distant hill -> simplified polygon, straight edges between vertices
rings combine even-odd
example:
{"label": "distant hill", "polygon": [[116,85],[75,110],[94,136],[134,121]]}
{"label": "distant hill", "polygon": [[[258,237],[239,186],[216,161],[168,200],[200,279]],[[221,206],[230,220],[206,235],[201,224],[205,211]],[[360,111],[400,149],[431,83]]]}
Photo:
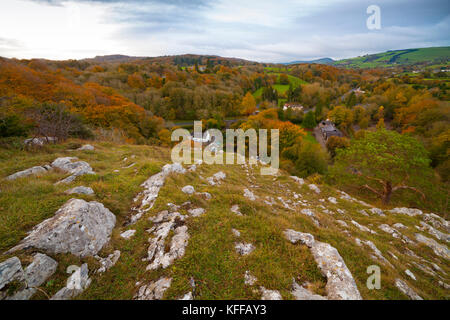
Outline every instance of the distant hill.
{"label": "distant hill", "polygon": [[230,58],[213,55],[182,54],[184,55],[176,55],[153,57],[138,57],[123,55],[114,55],[96,56],[95,58],[85,59],[83,60],[85,61],[97,63],[121,62],[127,62],[140,60],[144,60],[148,62],[155,62],[163,64],[166,63],[177,65],[182,67],[185,66],[191,66],[196,63],[200,65],[206,65],[209,61],[215,65],[219,64],[222,65],[232,65],[234,66],[241,65],[258,64],[254,62],[238,58]]}
{"label": "distant hill", "polygon": [[284,63],[285,65],[300,64],[304,63],[309,64],[325,64],[330,65],[334,63],[336,61],[330,58],[321,58],[319,59],[312,60],[306,61],[296,61],[285,63]]}
{"label": "distant hill", "polygon": [[389,67],[401,65],[408,65],[425,63],[428,64],[448,64],[450,57],[450,47],[432,47],[430,48],[409,49],[399,50],[394,50],[376,54],[366,55],[354,58],[340,60],[333,63],[336,66],[342,66],[356,68],[368,68]]}

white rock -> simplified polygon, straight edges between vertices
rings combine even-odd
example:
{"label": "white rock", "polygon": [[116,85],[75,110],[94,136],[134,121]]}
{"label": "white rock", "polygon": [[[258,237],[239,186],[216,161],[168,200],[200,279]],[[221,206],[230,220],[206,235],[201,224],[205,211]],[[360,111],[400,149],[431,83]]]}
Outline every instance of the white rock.
{"label": "white rock", "polygon": [[333,197],[329,197],[328,200],[328,201],[334,204],[337,204],[337,199]]}
{"label": "white rock", "polygon": [[138,300],[161,300],[163,297],[166,290],[170,287],[173,278],[169,278],[163,277],[158,280],[149,284],[150,285],[145,285],[140,288],[136,297],[134,297]]}
{"label": "white rock", "polygon": [[420,296],[409,287],[405,282],[400,279],[396,279],[395,282],[396,287],[403,293],[413,300],[423,300]]}
{"label": "white rock", "polygon": [[260,289],[262,293],[261,301],[262,300],[283,300],[281,294],[276,290],[269,290],[264,287],[261,286]]}
{"label": "white rock", "polygon": [[439,244],[434,240],[426,237],[416,232],[415,236],[417,241],[418,241],[428,246],[433,250],[435,254],[446,259],[450,259],[450,252],[447,246]]}
{"label": "white rock", "polygon": [[311,190],[318,194],[322,193],[321,192],[319,188],[318,189],[317,185],[313,184],[309,184],[308,186],[310,189]]}
{"label": "white rock", "polygon": [[24,278],[24,274],[20,260],[16,257],[13,257],[1,263],[0,264],[0,291],[6,285],[11,282],[16,280],[20,281]]}
{"label": "white rock", "polygon": [[297,284],[295,280],[293,280],[293,287],[291,293],[294,296],[295,300],[327,300],[325,297],[315,294],[311,292],[305,288]]}
{"label": "white rock", "polygon": [[95,149],[94,146],[90,145],[91,144],[88,144],[84,145],[81,147],[76,150],[78,151],[93,151]]}
{"label": "white rock", "polygon": [[100,203],[96,202],[87,202],[83,200],[75,199],[71,199],[58,210],[54,216],[37,225],[21,243],[8,252],[12,252],[32,247],[47,251],[53,254],[64,253],[71,253],[77,256],[83,257],[96,255],[109,240],[116,221],[116,216],[112,213]]}
{"label": "white rock", "polygon": [[247,270],[245,273],[244,278],[244,282],[245,284],[250,286],[254,285],[257,281],[257,278],[250,273],[251,272]]}
{"label": "white rock", "polygon": [[97,271],[97,273],[103,273],[115,265],[118,260],[119,260],[121,253],[119,250],[115,250],[114,252],[107,257],[106,258],[102,258],[98,257],[99,263],[100,261],[101,266]]}
{"label": "white rock", "polygon": [[326,287],[328,295],[326,296],[331,300],[360,300],[362,299],[352,275],[346,266],[344,261],[335,248],[326,243],[315,241],[313,236],[310,234],[302,233],[292,230],[286,230],[285,235],[288,240],[294,243],[296,238],[310,248],[316,262],[323,275],[328,278]]}
{"label": "white rock", "polygon": [[194,208],[196,209],[192,209],[188,210],[188,213],[193,217],[197,217],[202,215],[207,211],[203,208]]}
{"label": "white rock", "polygon": [[137,230],[128,230],[120,234],[121,237],[128,240],[129,239],[135,235],[136,231]]}
{"label": "white rock", "polygon": [[235,246],[236,252],[241,255],[247,255],[254,251],[255,249],[254,245],[250,243],[236,243]]}
{"label": "white rock", "polygon": [[256,200],[256,196],[253,193],[253,192],[247,189],[244,189],[244,197],[248,198],[249,200],[254,201]]}
{"label": "white rock", "polygon": [[191,195],[195,193],[195,190],[193,186],[187,185],[189,186],[186,186],[182,188],[182,192],[186,194]]}
{"label": "white rock", "polygon": [[305,180],[296,176],[291,176],[292,179],[296,181],[299,185],[303,185],[305,182],[303,181]]}
{"label": "white rock", "polygon": [[422,215],[423,213],[422,211],[418,209],[406,208],[395,208],[391,210],[389,210],[389,212],[399,214],[404,214],[409,216],[413,216]]}
{"label": "white rock", "polygon": [[232,233],[237,237],[240,237],[241,235],[241,234],[238,230],[234,229],[232,229]]}
{"label": "white rock", "polygon": [[31,175],[40,175],[46,173],[47,173],[47,171],[44,167],[40,166],[36,166],[31,168],[12,174],[5,179],[10,180],[15,180],[19,178],[27,177]]}
{"label": "white rock", "polygon": [[35,138],[26,139],[24,142],[25,146],[26,145],[43,146],[44,144],[51,143],[51,142],[54,143],[57,141],[57,138],[53,137],[39,137]]}
{"label": "white rock", "polygon": [[378,208],[372,208],[368,210],[373,214],[376,214],[380,216],[385,216],[383,210],[382,210]]}
{"label": "white rock", "polygon": [[242,216],[242,213],[238,210],[240,210],[238,205],[234,205],[231,207],[231,211],[237,215],[240,216]]}
{"label": "white rock", "polygon": [[66,191],[65,193],[68,194],[80,194],[89,195],[93,195],[94,193],[93,189],[89,187],[79,186],[80,187],[75,187]]}

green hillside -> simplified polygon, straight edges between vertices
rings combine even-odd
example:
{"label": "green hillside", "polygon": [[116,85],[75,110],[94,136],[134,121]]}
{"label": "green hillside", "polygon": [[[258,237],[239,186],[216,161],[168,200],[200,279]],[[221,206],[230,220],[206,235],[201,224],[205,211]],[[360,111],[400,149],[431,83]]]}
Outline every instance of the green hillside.
{"label": "green hillside", "polygon": [[334,63],[333,65],[357,68],[364,68],[387,67],[398,65],[407,65],[419,63],[438,64],[447,64],[450,57],[450,47],[431,47],[433,48],[410,49],[390,51],[382,53],[369,55],[348,59],[341,60]]}

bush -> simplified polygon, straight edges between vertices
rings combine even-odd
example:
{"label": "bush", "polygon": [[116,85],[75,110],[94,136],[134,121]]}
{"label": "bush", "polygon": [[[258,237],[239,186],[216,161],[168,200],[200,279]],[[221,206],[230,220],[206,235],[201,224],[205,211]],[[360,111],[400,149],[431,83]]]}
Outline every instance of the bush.
{"label": "bush", "polygon": [[339,149],[346,148],[350,146],[350,140],[344,137],[331,136],[327,141],[326,146],[330,154],[333,158],[336,156],[336,150]]}
{"label": "bush", "polygon": [[8,115],[6,116],[0,116],[0,137],[27,136],[31,125],[27,125],[18,115]]}

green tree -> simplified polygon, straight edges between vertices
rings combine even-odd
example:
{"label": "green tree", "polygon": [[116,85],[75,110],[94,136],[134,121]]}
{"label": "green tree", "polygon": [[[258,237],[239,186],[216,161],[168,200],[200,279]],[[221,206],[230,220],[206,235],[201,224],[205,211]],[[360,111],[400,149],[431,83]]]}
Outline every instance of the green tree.
{"label": "green tree", "polygon": [[302,125],[305,128],[311,129],[313,128],[317,125],[314,112],[310,111],[305,115],[305,116],[303,120]]}
{"label": "green tree", "polygon": [[400,190],[410,190],[419,194],[425,199],[425,195],[416,186],[432,178],[432,171],[430,167],[430,160],[424,147],[418,141],[411,137],[392,131],[382,129],[375,132],[366,132],[364,138],[353,140],[350,147],[343,149],[338,149],[334,165],[330,171],[330,176],[335,179],[345,184],[356,185],[370,191],[382,200],[384,204],[389,204],[393,193]]}

